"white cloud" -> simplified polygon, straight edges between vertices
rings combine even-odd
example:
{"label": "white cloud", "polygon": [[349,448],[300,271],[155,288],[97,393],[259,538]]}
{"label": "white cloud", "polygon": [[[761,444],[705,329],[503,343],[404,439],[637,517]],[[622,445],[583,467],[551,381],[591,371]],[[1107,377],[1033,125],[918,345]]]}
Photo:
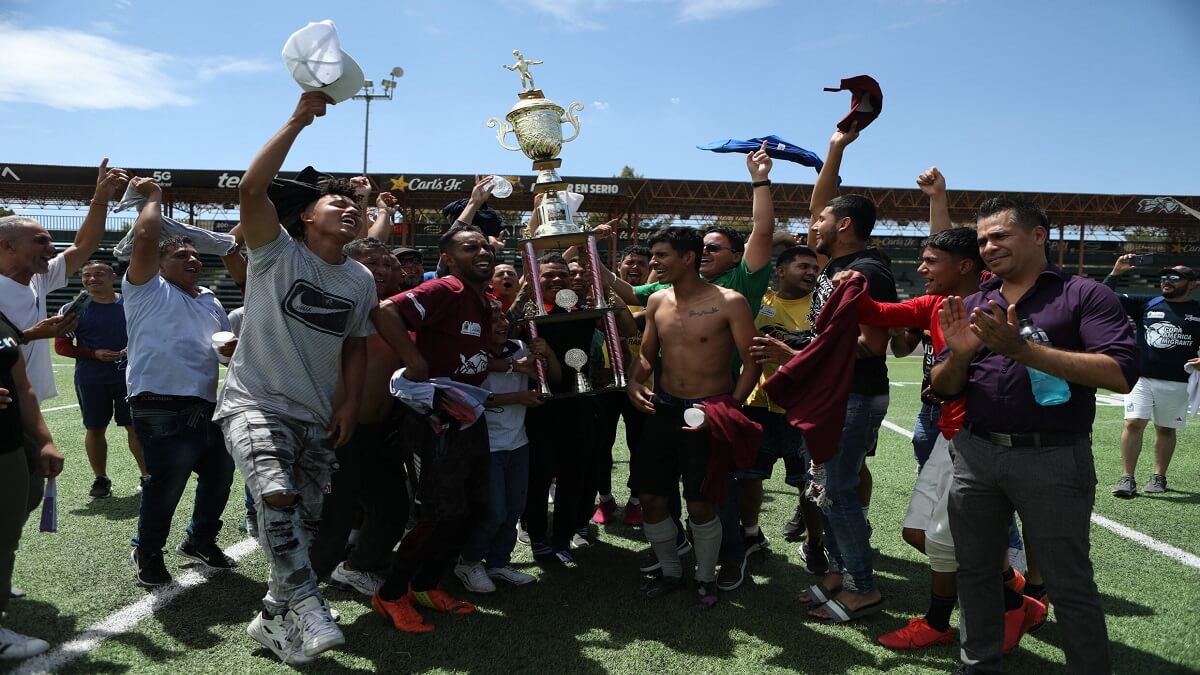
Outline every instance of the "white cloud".
{"label": "white cloud", "polygon": [[119,10],[125,10],[130,8],[133,4],[132,0],[115,0],[114,5]]}
{"label": "white cloud", "polygon": [[681,103],[682,99],[679,97],[671,97],[670,99],[670,103],[677,105]]}
{"label": "white cloud", "polygon": [[684,21],[705,21],[723,16],[762,8],[774,4],[775,0],[680,0],[680,19]]}
{"label": "white cloud", "polygon": [[268,63],[260,59],[242,59],[231,57],[216,57],[198,60],[194,63],[195,77],[202,82],[207,82],[226,75],[240,75],[264,72],[277,68],[274,64]]}
{"label": "white cloud", "polygon": [[129,46],[101,37],[62,28],[23,29],[11,24],[0,24],[0,43],[6,46],[0,53],[0,101],[38,103],[67,110],[82,109],[155,108],[167,105],[188,105],[193,101],[182,92],[181,82],[166,73],[174,58],[169,55]]}
{"label": "white cloud", "polygon": [[592,105],[595,109],[604,111],[610,109],[610,104],[605,101],[597,101],[593,101]]}
{"label": "white cloud", "polygon": [[167,106],[187,106],[194,102],[187,92],[196,82],[208,82],[223,76],[263,72],[273,66],[261,60],[220,57],[187,59],[130,45],[102,36],[64,28],[27,28],[0,20],[0,43],[6,46],[0,53],[0,102],[35,103],[66,110],[97,109],[151,109]]}

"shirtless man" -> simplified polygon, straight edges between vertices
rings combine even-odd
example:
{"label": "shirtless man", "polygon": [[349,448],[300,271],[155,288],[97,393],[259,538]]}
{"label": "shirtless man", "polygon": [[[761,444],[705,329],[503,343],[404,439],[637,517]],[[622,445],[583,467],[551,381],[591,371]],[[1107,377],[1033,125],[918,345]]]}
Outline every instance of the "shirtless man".
{"label": "shirtless man", "polygon": [[[309,553],[314,573],[334,586],[372,596],[382,584],[391,552],[403,534],[409,511],[403,455],[396,441],[401,430],[393,412],[395,400],[389,393],[389,379],[404,363],[380,335],[373,334],[366,337],[367,363],[355,430],[349,442],[335,449],[340,468],[333,476],[330,493],[325,500],[320,528]],[[345,255],[365,266],[373,274],[377,296],[381,301],[401,291],[401,277],[394,273],[399,264],[384,243],[372,238],[353,240],[342,249]],[[357,542],[347,555],[346,550],[350,531],[356,527],[360,530]],[[340,381],[334,401],[341,401],[344,394]]]}
{"label": "shirtless man", "polygon": [[[689,227],[667,227],[650,237],[651,265],[660,280],[673,286],[650,297],[645,312],[646,323],[639,358],[634,362],[627,391],[633,406],[648,415],[634,468],[644,510],[646,536],[661,563],[661,574],[640,588],[644,597],[655,598],[683,587],[682,568],[676,546],[677,527],[668,514],[668,495],[677,490],[681,478],[694,540],[699,601],[702,607],[711,607],[717,600],[716,567],[723,533],[714,504],[701,494],[700,488],[706,474],[710,455],[710,440],[705,425],[690,429],[682,419],[685,409],[731,391],[732,357],[738,353],[744,365],[731,394],[739,402],[745,402],[761,371],[748,352],[756,332],[747,299],[738,292],[713,285],[698,275],[703,244],[701,232]],[[661,354],[661,366],[654,393],[643,384],[653,371],[650,355]]]}

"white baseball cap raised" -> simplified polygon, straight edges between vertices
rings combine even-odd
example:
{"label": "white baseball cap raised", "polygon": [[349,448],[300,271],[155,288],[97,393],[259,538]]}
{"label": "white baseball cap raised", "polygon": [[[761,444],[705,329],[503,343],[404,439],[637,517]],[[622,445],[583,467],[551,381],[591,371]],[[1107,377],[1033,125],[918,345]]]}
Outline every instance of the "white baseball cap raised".
{"label": "white baseball cap raised", "polygon": [[336,27],[330,19],[317,22],[312,22],[289,37],[283,48],[282,57],[293,78],[306,91],[322,91],[336,102],[341,102],[354,96],[363,86],[365,79],[362,69],[353,58],[341,49]]}

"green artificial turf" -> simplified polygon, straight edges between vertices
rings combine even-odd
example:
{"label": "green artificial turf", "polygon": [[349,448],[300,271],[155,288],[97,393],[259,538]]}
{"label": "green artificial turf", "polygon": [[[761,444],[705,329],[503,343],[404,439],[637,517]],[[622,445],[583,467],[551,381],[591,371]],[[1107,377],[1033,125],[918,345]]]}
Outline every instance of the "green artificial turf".
{"label": "green artificial turf", "polygon": [[[725,672],[902,673],[950,672],[955,666],[956,645],[915,652],[891,652],[874,641],[925,610],[928,594],[928,568],[922,556],[900,541],[899,531],[916,471],[908,438],[882,428],[877,456],[870,461],[875,486],[871,510],[878,582],[887,600],[884,614],[850,626],[827,626],[808,621],[796,594],[816,580],[801,569],[796,545],[784,542],[780,532],[796,505],[795,493],[782,482],[782,466],[767,484],[762,526],[772,540],[771,553],[751,563],[752,579],[709,612],[696,609],[689,592],[651,602],[638,598],[638,563],[645,544],[639,528],[602,527],[596,546],[577,552],[578,567],[543,570],[533,565],[528,548],[517,544],[515,565],[540,577],[536,585],[472,597],[451,576],[445,587],[478,603],[480,611],[470,617],[431,615],[437,631],[421,636],[401,635],[371,611],[367,599],[331,589],[327,595],[342,614],[347,647],[321,655],[308,672],[618,673],[721,673]],[[128,554],[137,512],[137,471],[119,429],[109,428],[113,498],[92,501],[87,495],[92,478],[84,454],[78,408],[46,412],[47,421],[68,462],[59,484],[59,533],[41,534],[32,518],[18,554],[15,580],[31,597],[11,603],[7,627],[59,644],[147,594],[134,584]],[[261,552],[255,551],[235,570],[189,590],[126,633],[109,637],[100,647],[72,662],[63,672],[257,673],[286,671],[270,653],[245,636],[245,629],[265,589],[266,566]],[[1200,572],[1099,528],[1093,527],[1092,556],[1107,615],[1115,671],[1146,674],[1193,672],[1200,660]],[[1121,407],[1100,407],[1095,432],[1098,513],[1191,553],[1200,552],[1200,463],[1197,424],[1181,432],[1168,494],[1120,502],[1108,493],[1120,472]],[[1061,632],[1053,619],[1038,634],[1027,636],[1007,662],[1008,673],[1042,673],[1062,670]],[[919,358],[889,362],[893,385],[889,421],[910,430],[918,407]],[[235,527],[243,512],[240,476],[231,495],[220,542],[227,547],[244,537]],[[56,371],[61,396],[44,404],[49,409],[75,403],[70,362],[59,359]],[[176,515],[171,545],[179,543],[190,513],[191,489]],[[613,485],[624,486],[628,454],[620,439]],[[1149,435],[1139,485],[1148,478],[1152,456]],[[184,558],[168,555],[168,568],[182,574]]]}

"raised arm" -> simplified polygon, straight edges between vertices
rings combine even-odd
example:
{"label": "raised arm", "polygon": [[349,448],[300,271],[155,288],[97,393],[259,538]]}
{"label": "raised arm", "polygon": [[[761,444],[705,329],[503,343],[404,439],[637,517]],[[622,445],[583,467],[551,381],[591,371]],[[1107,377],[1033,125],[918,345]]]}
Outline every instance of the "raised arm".
{"label": "raised arm", "polygon": [[922,192],[929,197],[930,203],[930,235],[949,229],[953,226],[950,220],[945,178],[936,167],[930,167],[927,171],[919,175],[916,181]]}
{"label": "raised arm", "polygon": [[833,198],[838,194],[838,178],[845,147],[854,141],[858,136],[857,125],[855,121],[848,132],[836,131],[831,138],[827,156],[813,189],[810,205],[811,215],[814,221]]}
{"label": "raised arm", "polygon": [[747,167],[753,183],[761,185],[752,188],[752,230],[746,242],[743,259],[749,272],[757,272],[771,261],[771,250],[775,229],[775,217],[769,177],[773,162],[766,150],[767,144],[765,140],[757,151],[747,155]]}
{"label": "raised arm", "polygon": [[272,180],[279,171],[291,147],[302,130],[313,122],[315,118],[326,115],[326,106],[335,103],[328,95],[320,92],[307,92],[302,94],[296,108],[287,122],[263,147],[252,161],[239,186],[239,202],[242,232],[248,248],[255,249],[274,241],[279,235],[281,227],[275,207],[266,194]]}
{"label": "raised arm", "polygon": [[398,307],[390,301],[385,300],[377,308],[372,311],[371,318],[378,333],[404,362],[406,379],[416,381],[422,381],[428,378],[428,365],[409,337],[407,327]]}
{"label": "raised arm", "polygon": [[126,277],[131,284],[138,286],[145,284],[159,272],[159,247],[162,217],[161,206],[162,194],[161,189],[151,178],[133,178],[135,189],[147,198],[134,225],[134,241]]}
{"label": "raised arm", "polygon": [[387,243],[391,238],[393,223],[393,217],[397,209],[397,199],[391,192],[383,191],[378,196],[376,201],[377,217],[375,221],[366,232],[365,236]]}
{"label": "raised arm", "polygon": [[107,169],[108,158],[104,158],[99,166],[95,191],[87,214],[76,235],[72,244],[64,252],[66,266],[65,275],[70,277],[89,259],[99,246],[103,237],[107,215],[107,207],[117,191],[129,180],[129,174],[123,169]]}

